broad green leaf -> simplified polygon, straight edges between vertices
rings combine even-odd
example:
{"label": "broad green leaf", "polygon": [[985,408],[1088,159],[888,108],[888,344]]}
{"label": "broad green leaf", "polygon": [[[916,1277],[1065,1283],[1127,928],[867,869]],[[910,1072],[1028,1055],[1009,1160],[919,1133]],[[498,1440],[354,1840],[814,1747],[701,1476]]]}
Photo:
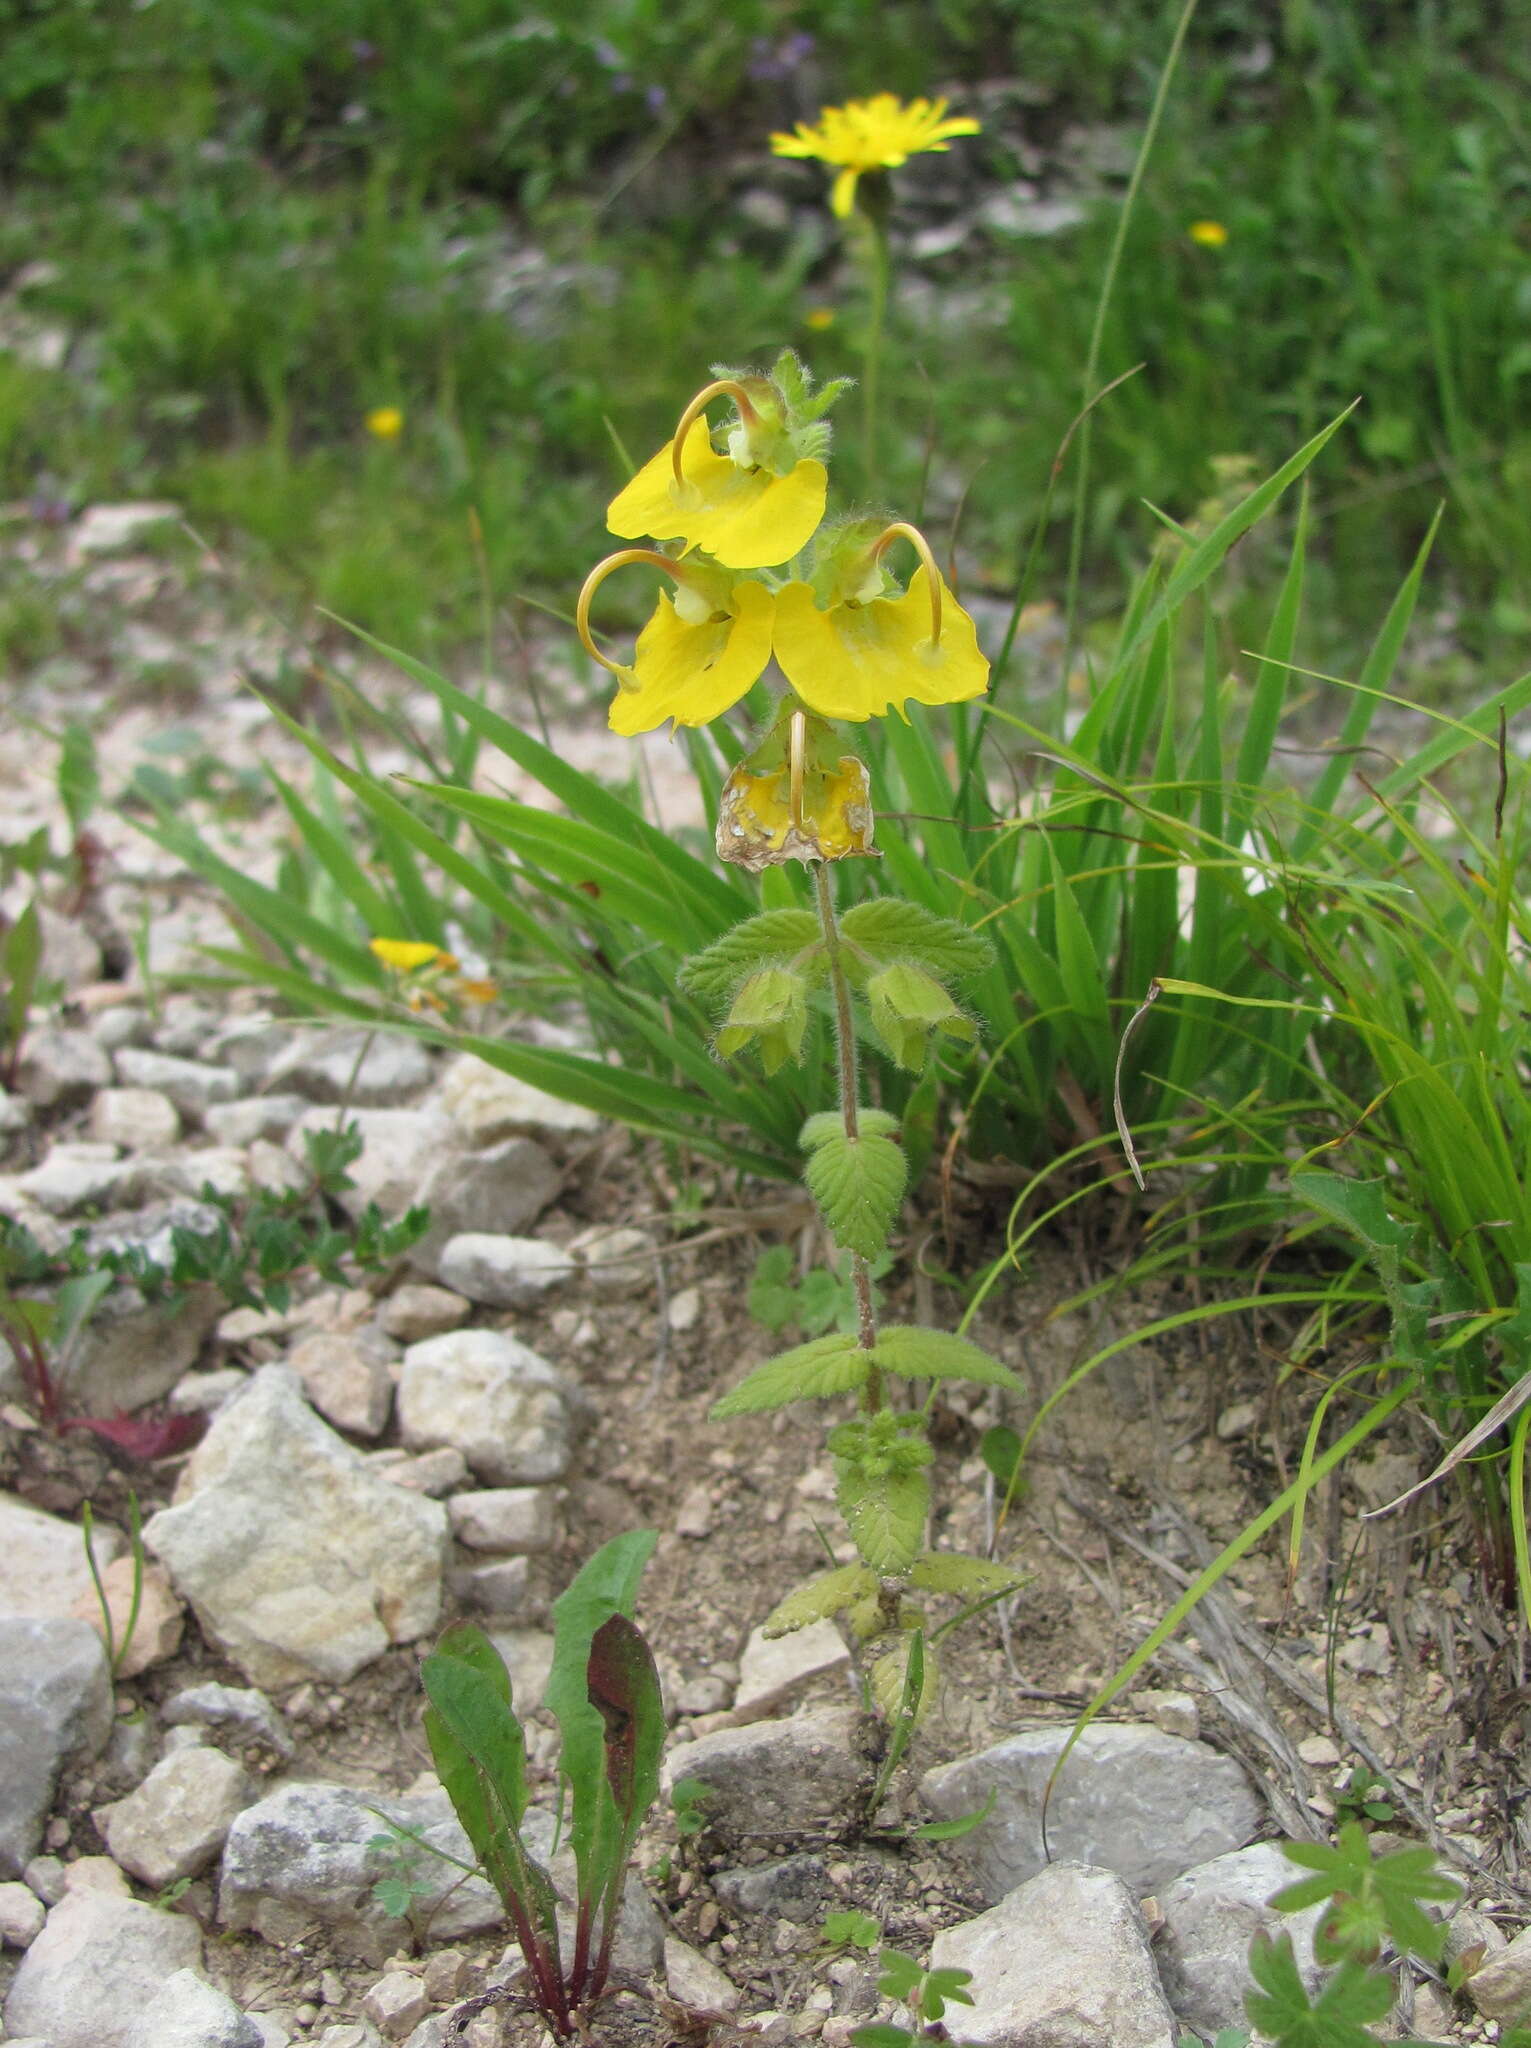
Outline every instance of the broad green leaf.
{"label": "broad green leaf", "polygon": [[885,1250],[904,1197],[908,1167],[901,1147],[890,1137],[867,1135],[850,1138],[842,1131],[826,1135],[813,1152],[803,1178],[837,1243],[869,1261]]}
{"label": "broad green leaf", "polygon": [[802,1399],[822,1399],[857,1390],[865,1384],[873,1356],[858,1348],[855,1333],[834,1332],[777,1355],[756,1368],[741,1384],[714,1404],[710,1412],[714,1420],[781,1407]]}
{"label": "broad green leaf", "polygon": [[986,937],[951,918],[940,917],[897,896],[872,898],[847,910],[840,919],[841,935],[855,947],[882,959],[902,959],[917,963],[939,978],[962,980],[983,972],[993,961],[993,947]]}
{"label": "broad green leaf", "polygon": [[78,839],[100,795],[100,778],[93,736],[88,724],[72,719],[65,728],[62,738],[57,773],[58,794],[67,814],[72,835]]}
{"label": "broad green leaf", "polygon": [[590,1692],[589,1669],[592,1643],[600,1627],[615,1614],[631,1619],[641,1573],[658,1539],[654,1531],[632,1531],[613,1538],[594,1554],[554,1604],[554,1653],[543,1705],[559,1724],[562,1740],[559,1768],[571,1794],[570,1844],[577,1864],[577,1946],[569,1971],[571,1991],[578,1998],[585,1983],[596,1911],[612,1887],[619,1885],[628,1846],[625,1824],[613,1798],[606,1771],[607,1722]]}
{"label": "broad green leaf", "polygon": [[880,1331],[873,1355],[877,1367],[901,1377],[938,1379],[964,1378],[1021,1391],[1024,1383],[1010,1370],[971,1343],[952,1334],[915,1326],[893,1326]]}
{"label": "broad green leaf", "polygon": [[986,1429],[979,1443],[979,1454],[987,1468],[1000,1486],[1010,1489],[1021,1460],[1021,1437],[1010,1425],[998,1424]]}
{"label": "broad green leaf", "polygon": [[682,962],[677,977],[681,987],[708,1002],[727,1001],[749,969],[762,961],[791,958],[808,952],[823,941],[818,918],[811,911],[795,909],[769,911],[740,923],[701,952]]}
{"label": "broad green leaf", "polygon": [[931,1552],[916,1560],[910,1576],[913,1585],[923,1591],[952,1595],[965,1600],[986,1599],[998,1593],[1017,1590],[1026,1583],[1025,1577],[1004,1565],[963,1555]]}
{"label": "broad green leaf", "polygon": [[1382,1179],[1354,1180],[1326,1170],[1304,1170],[1292,1172],[1288,1181],[1294,1196],[1350,1231],[1373,1250],[1403,1250],[1414,1235],[1411,1228],[1395,1220],[1388,1212],[1385,1193],[1386,1183]]}
{"label": "broad green leaf", "polygon": [[924,1470],[882,1472],[872,1475],[853,1463],[839,1463],[837,1503],[864,1562],[878,1575],[899,1577],[907,1572],[921,1550],[929,1506],[929,1483]]}
{"label": "broad green leaf", "polygon": [[872,1572],[860,1563],[851,1563],[822,1574],[794,1590],[773,1610],[761,1627],[761,1633],[768,1638],[780,1637],[833,1615],[877,1590]]}

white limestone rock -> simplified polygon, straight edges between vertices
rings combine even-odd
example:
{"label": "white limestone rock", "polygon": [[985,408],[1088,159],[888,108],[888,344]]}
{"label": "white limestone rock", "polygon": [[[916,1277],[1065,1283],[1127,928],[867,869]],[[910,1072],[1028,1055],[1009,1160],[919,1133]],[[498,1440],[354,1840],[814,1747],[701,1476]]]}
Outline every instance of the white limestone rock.
{"label": "white limestone rock", "polygon": [[88,1128],[93,1139],[134,1152],[152,1151],[174,1144],[181,1134],[180,1114],[169,1096],[159,1090],[139,1087],[115,1087],[102,1090],[92,1103]]}
{"label": "white limestone rock", "polygon": [[763,1718],[789,1702],[815,1680],[847,1675],[851,1669],[851,1656],[837,1625],[826,1618],[783,1637],[769,1639],[757,1627],[748,1638],[740,1658],[740,1676],[731,1718],[740,1725]]}
{"label": "white limestone rock", "polygon": [[126,2048],[265,2048],[266,2038],[261,2028],[224,1994],[191,1969],[173,1971],[133,2025]]}
{"label": "white limestone rock", "polygon": [[601,1118],[583,1106],[564,1101],[503,1072],[472,1054],[461,1054],[450,1063],[439,1085],[438,1100],[472,1145],[485,1145],[508,1136],[524,1135],[563,1138],[589,1136],[601,1130]]}
{"label": "white limestone rock", "polygon": [[1048,1804],[1046,1848],[1042,1836],[1042,1801],[1069,1729],[1055,1724],[1020,1732],[989,1749],[929,1771],[921,1785],[936,1816],[951,1819],[984,1806],[992,1789],[996,1799],[988,1817],[953,1847],[971,1865],[986,1896],[993,1902],[1038,1873],[1051,1859],[1072,1859],[1118,1872],[1141,1894],[1153,1892],[1186,1870],[1244,1844],[1257,1831],[1265,1810],[1240,1765],[1212,1749],[1138,1724],[1097,1724],[1085,1730],[1068,1757]]}
{"label": "white limestone rock", "polygon": [[23,1957],[5,2004],[5,2022],[10,2035],[39,2035],[53,2048],[137,2048],[133,2032],[168,1978],[178,1970],[201,1968],[202,1938],[195,1921],[101,1889],[72,1889],[50,1913],[45,1926]]}
{"label": "white limestone rock", "polygon": [[320,1332],[299,1342],[288,1355],[288,1366],[299,1375],[314,1406],[334,1427],[372,1440],[387,1428],[393,1400],[393,1381],[390,1368],[398,1352],[391,1342],[376,1330],[365,1329],[355,1332]]}
{"label": "white limestone rock", "polygon": [[197,1125],[213,1105],[233,1102],[241,1092],[240,1078],[231,1068],[148,1049],[129,1046],[117,1051],[115,1063],[119,1082],[129,1087],[157,1091],[168,1097],[181,1114]]}
{"label": "white limestone rock", "polygon": [[542,1295],[568,1278],[572,1269],[566,1252],[544,1240],[505,1234],[473,1231],[456,1234],[443,1244],[435,1268],[444,1285],[473,1302],[496,1307],[521,1307],[533,1305]]}
{"label": "white limestone rock", "polygon": [[556,1491],[545,1486],[468,1491],[456,1494],[448,1501],[448,1514],[454,1537],[468,1548],[510,1555],[530,1554],[551,1549],[560,1533]]}
{"label": "white limestone rock", "polygon": [[144,1539],[194,1609],[205,1634],[259,1687],[277,1687],[314,1677],[344,1682],[395,1642],[412,1641],[433,1630],[439,1618],[447,1527],[441,1506],[382,1480],[306,1405],[297,1376],[282,1367],[267,1367],[220,1412],[187,1466],[173,1504],[146,1524]]}
{"label": "white limestone rock", "polygon": [[937,1935],[931,1950],[931,1967],[968,1969],[973,2005],[952,2012],[962,2038],[989,2048],[1034,2048],[1041,2043],[1068,2043],[1070,2048],[1174,2048],[1178,2030],[1158,1979],[1143,1918],[1131,1890],[1113,1871],[1060,1861],[1008,1893],[994,1909]]}
{"label": "white limestone rock", "polygon": [[101,1640],[91,1628],[78,1620],[20,1616],[0,1619],[0,1878],[19,1877],[37,1851],[59,1774],[65,1763],[102,1754],[112,1731],[113,1711],[110,1677]]}
{"label": "white limestone rock", "polygon": [[663,1784],[666,1795],[680,1778],[696,1779],[709,1788],[704,1811],[710,1828],[720,1835],[754,1837],[830,1827],[848,1819],[864,1790],[863,1723],[854,1708],[840,1707],[803,1712],[790,1718],[716,1730],[674,1750],[664,1765]]}
{"label": "white limestone rock", "polygon": [[[163,1569],[151,1563],[144,1567],[135,1592],[135,1566],[131,1557],[120,1556],[105,1567],[101,1576],[113,1633],[113,1642],[120,1652],[114,1674],[121,1679],[133,1678],[174,1655],[180,1645],[184,1624],[183,1609]],[[96,1589],[92,1587],[78,1595],[71,1612],[105,1637],[105,1626]]]}
{"label": "white limestone rock", "polygon": [[562,1374],[523,1343],[501,1332],[465,1329],[422,1341],[406,1350],[397,1392],[398,1421],[405,1446],[416,1451],[448,1446],[458,1449],[476,1474],[496,1486],[539,1484],[563,1478],[569,1465],[573,1427],[571,1389]]}
{"label": "white limestone rock", "polygon": [[1296,1913],[1278,1912],[1268,1903],[1274,1894],[1304,1875],[1273,1842],[1258,1844],[1214,1858],[1187,1871],[1157,1894],[1164,1923],[1157,1945],[1161,1979],[1173,2009],[1186,2025],[1213,2036],[1222,2029],[1245,2025],[1244,1996],[1250,1985],[1248,1954],[1256,1934],[1290,1934],[1298,1968],[1308,1992],[1314,1994],[1324,1973],[1315,1962],[1312,1936],[1324,1913],[1321,1905]]}
{"label": "white limestone rock", "polygon": [[[42,1618],[65,1618],[72,1614],[76,1601],[93,1590],[80,1527],[71,1521],[39,1510],[12,1495],[0,1493],[0,1616],[24,1615]],[[95,1556],[104,1570],[123,1550],[123,1537],[113,1525],[97,1520],[94,1532]]]}
{"label": "white limestone rock", "polygon": [[200,1746],[180,1749],[165,1757],[131,1794],[97,1813],[111,1854],[122,1867],[156,1891],[179,1879],[196,1876],[218,1856],[236,1815],[252,1800],[252,1788],[242,1766],[215,1748]]}

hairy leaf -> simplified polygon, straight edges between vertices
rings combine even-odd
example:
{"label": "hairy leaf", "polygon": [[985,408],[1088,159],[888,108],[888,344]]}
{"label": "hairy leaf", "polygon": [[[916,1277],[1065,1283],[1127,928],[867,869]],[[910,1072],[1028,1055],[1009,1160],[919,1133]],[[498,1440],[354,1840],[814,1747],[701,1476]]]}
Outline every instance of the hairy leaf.
{"label": "hairy leaf", "polygon": [[761,1626],[761,1634],[768,1638],[779,1637],[831,1616],[869,1595],[875,1596],[876,1583],[872,1573],[860,1563],[851,1563],[822,1574],[800,1586],[779,1603]]}
{"label": "hairy leaf", "polygon": [[885,1249],[903,1199],[907,1178],[907,1163],[901,1148],[891,1137],[864,1135],[851,1139],[843,1131],[827,1135],[814,1150],[803,1177],[837,1243],[869,1260]]}
{"label": "hairy leaf", "polygon": [[1341,1225],[1374,1250],[1405,1248],[1412,1236],[1411,1230],[1388,1214],[1385,1193],[1386,1183],[1381,1179],[1357,1180],[1324,1170],[1293,1171],[1288,1182],[1295,1197]]}
{"label": "hairy leaf", "polygon": [[833,1332],[787,1351],[761,1364],[738,1386],[711,1407],[713,1420],[785,1406],[797,1400],[825,1398],[858,1389],[866,1382],[872,1355],[857,1348],[855,1333]]}
{"label": "hairy leaf", "polygon": [[881,1331],[872,1357],[879,1368],[905,1378],[963,1378],[1020,1391],[1023,1385],[1013,1372],[964,1339],[954,1335],[917,1326],[895,1326]]}
{"label": "hairy leaf", "polygon": [[993,949],[986,937],[951,919],[945,918],[897,897],[880,897],[854,906],[841,916],[841,933],[857,948],[882,960],[896,958],[914,961],[942,979],[967,979],[983,972],[993,962]]}
{"label": "hairy leaf", "polygon": [[[811,1150],[844,1131],[844,1119],[841,1111],[823,1111],[809,1117],[803,1125],[799,1141],[804,1149]],[[900,1130],[899,1118],[888,1112],[863,1106],[857,1109],[858,1131],[864,1137],[892,1137]]]}
{"label": "hairy leaf", "polygon": [[812,911],[780,908],[743,921],[703,951],[682,963],[677,976],[681,987],[706,1001],[720,1002],[729,998],[747,972],[761,962],[793,958],[821,942],[820,923]]}
{"label": "hairy leaf", "polygon": [[898,1577],[909,1569],[920,1550],[929,1506],[929,1484],[924,1470],[889,1470],[874,1475],[854,1464],[841,1461],[838,1476],[837,1503],[863,1560],[877,1574]]}
{"label": "hairy leaf", "polygon": [[1394,1999],[1391,1979],[1354,1963],[1345,1963],[1330,1977],[1317,2001],[1310,2001],[1294,1957],[1290,1935],[1273,1940],[1258,1935],[1250,1951],[1249,1968],[1258,1988],[1246,1994],[1246,2011],[1257,2031],[1281,2041],[1283,2048],[1375,2048],[1375,2039],[1366,2028],[1388,2012]]}
{"label": "hairy leaf", "polygon": [[1001,1564],[958,1554],[927,1553],[916,1561],[911,1574],[912,1583],[923,1591],[952,1595],[966,1600],[987,1598],[998,1593],[1017,1590],[1026,1583],[1024,1576]]}

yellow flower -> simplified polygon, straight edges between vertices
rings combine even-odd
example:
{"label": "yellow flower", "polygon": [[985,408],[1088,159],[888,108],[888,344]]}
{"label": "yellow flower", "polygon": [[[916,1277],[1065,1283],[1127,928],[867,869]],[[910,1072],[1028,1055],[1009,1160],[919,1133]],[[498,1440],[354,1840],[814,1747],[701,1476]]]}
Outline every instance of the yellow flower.
{"label": "yellow flower", "polygon": [[[589,573],[576,606],[576,624],[583,644],[595,660],[617,677],[620,687],[608,714],[611,729],[627,737],[654,729],[668,719],[690,726],[702,725],[721,715],[746,694],[770,660],[774,600],[763,584],[748,578],[732,578],[713,565],[676,561],[655,551],[629,548],[610,556]],[[637,561],[658,567],[678,583],[675,599],[663,594],[639,635],[632,665],[614,662],[595,646],[589,627],[590,604],[597,586],[615,569]]]}
{"label": "yellow flower", "polygon": [[734,767],[721,792],[716,837],[718,857],[754,872],[792,860],[837,860],[853,856],[875,856],[869,772],[859,757],[831,752],[834,736],[800,710],[793,710],[760,749]]}
{"label": "yellow flower", "polygon": [[366,431],[379,441],[390,442],[398,439],[402,432],[404,424],[404,414],[400,408],[393,406],[385,406],[371,409],[365,416]]}
{"label": "yellow flower", "polygon": [[798,122],[794,134],[774,133],[769,140],[777,156],[818,159],[840,170],[832,188],[831,207],[837,217],[847,218],[853,210],[858,179],[863,173],[899,167],[914,153],[946,151],[950,138],[980,132],[980,123],[968,117],[945,119],[947,100],[918,98],[906,104],[889,92],[870,99],[822,109],[817,127]]}
{"label": "yellow flower", "polygon": [[1187,230],[1189,238],[1200,246],[1212,249],[1221,249],[1229,242],[1229,232],[1225,225],[1215,220],[1199,220],[1191,223]]}
{"label": "yellow flower", "polygon": [[776,593],[773,648],[778,663],[802,702],[825,718],[859,722],[903,707],[907,699],[932,705],[968,700],[984,693],[990,666],[978,647],[975,627],[942,578],[922,536],[902,522],[895,522],[873,543],[864,560],[873,572],[895,537],[911,540],[922,559],[908,590],[896,595],[867,594],[850,578],[850,589],[824,606],[811,583],[792,581]]}
{"label": "yellow flower", "polygon": [[728,391],[740,406],[743,434],[754,416],[749,394],[732,379],[707,387],[688,407],[672,440],[647,462],[608,506],[607,525],[618,538],[679,540],[733,569],[768,568],[784,563],[803,546],[821,521],[827,498],[827,472],[822,461],[800,458],[783,474],[749,460],[749,448],[741,446],[743,460],[713,451],[704,408],[708,398]]}
{"label": "yellow flower", "polygon": [[805,323],[810,330],[817,332],[827,331],[833,327],[837,317],[834,309],[826,306],[814,306],[805,313]]}
{"label": "yellow flower", "polygon": [[370,950],[387,967],[401,974],[412,973],[427,966],[455,968],[458,963],[453,955],[430,943],[387,938],[373,938],[369,943]]}

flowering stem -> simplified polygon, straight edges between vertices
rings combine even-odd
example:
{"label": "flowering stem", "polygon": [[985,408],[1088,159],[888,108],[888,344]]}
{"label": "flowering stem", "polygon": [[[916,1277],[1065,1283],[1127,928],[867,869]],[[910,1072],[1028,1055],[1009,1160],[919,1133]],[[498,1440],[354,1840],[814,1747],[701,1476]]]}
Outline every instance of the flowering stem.
{"label": "flowering stem", "polygon": [[[813,870],[830,983],[834,998],[837,1055],[841,1109],[847,1139],[855,1140],[859,1135],[857,1057],[849,987],[843,966],[839,934],[827,864],[816,862]],[[850,1255],[858,1312],[859,1348],[869,1351],[875,1348],[877,1336],[870,1272],[866,1261],[853,1251]],[[867,1377],[863,1403],[867,1413],[876,1413],[883,1405],[882,1374],[874,1365]]]}
{"label": "flowering stem", "polygon": [[884,203],[860,206],[856,216],[861,229],[861,252],[867,279],[869,303],[863,350],[862,396],[863,400],[864,464],[867,496],[876,498],[879,476],[878,445],[879,380],[889,284],[890,253]]}

